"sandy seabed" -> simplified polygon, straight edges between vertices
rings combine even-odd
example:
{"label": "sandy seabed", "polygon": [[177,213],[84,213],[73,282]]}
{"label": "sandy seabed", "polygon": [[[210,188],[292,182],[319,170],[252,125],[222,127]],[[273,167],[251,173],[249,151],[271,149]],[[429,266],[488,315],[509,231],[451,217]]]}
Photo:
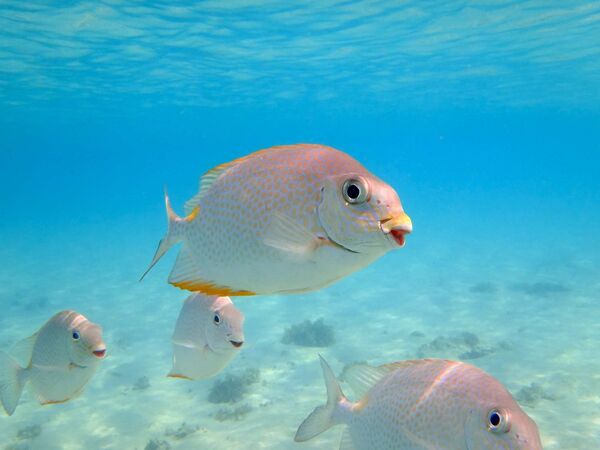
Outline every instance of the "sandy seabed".
{"label": "sandy seabed", "polygon": [[[7,349],[18,340],[35,332],[52,314],[63,309],[76,309],[104,327],[108,356],[82,396],[66,404],[41,407],[27,391],[13,417],[0,416],[0,450],[137,449],[141,450],[228,449],[337,449],[343,427],[336,427],[304,444],[292,442],[298,425],[313,408],[325,401],[325,391],[317,355],[322,354],[338,374],[347,363],[361,361],[377,364],[419,357],[459,358],[481,367],[502,381],[539,425],[545,449],[588,449],[600,447],[600,308],[597,252],[566,246],[550,249],[528,245],[506,247],[493,243],[466,248],[459,242],[449,245],[438,243],[409,245],[327,289],[304,295],[242,298],[233,300],[246,316],[246,344],[227,369],[212,380],[193,382],[165,378],[170,366],[170,336],[185,293],[164,282],[175,255],[171,253],[141,284],[137,281],[153,251],[154,238],[143,233],[133,243],[113,239],[111,246],[93,247],[90,233],[75,241],[58,238],[33,250],[29,241],[22,239],[0,250],[0,262],[10,270],[0,272],[0,348]],[[321,318],[334,330],[336,343],[323,349],[281,343],[285,329],[294,323]],[[231,390],[231,375],[235,383],[245,383],[233,403],[212,403],[207,398],[216,381],[230,381],[220,387]],[[250,383],[243,376],[251,369],[260,375]],[[352,390],[342,383],[343,390],[351,397]]]}

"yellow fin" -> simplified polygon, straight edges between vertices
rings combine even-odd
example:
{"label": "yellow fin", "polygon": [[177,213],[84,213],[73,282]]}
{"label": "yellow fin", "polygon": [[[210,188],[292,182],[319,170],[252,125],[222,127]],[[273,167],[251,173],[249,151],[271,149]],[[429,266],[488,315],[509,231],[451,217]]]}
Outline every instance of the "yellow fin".
{"label": "yellow fin", "polygon": [[365,394],[358,402],[353,405],[352,410],[354,412],[360,412],[368,405],[369,401],[369,399],[368,394]]}
{"label": "yellow fin", "polygon": [[178,374],[171,374],[171,373],[167,375],[167,377],[174,378],[182,379],[187,380],[193,381],[193,379],[184,375]]}
{"label": "yellow fin", "polygon": [[57,404],[62,404],[67,402],[71,400],[70,398],[67,398],[63,400],[42,400],[40,397],[40,404],[43,406]]}
{"label": "yellow fin", "polygon": [[168,282],[173,285],[182,289],[194,292],[200,292],[207,295],[228,296],[242,296],[257,295],[249,290],[239,290],[231,287],[219,285],[211,281],[202,278],[202,270],[188,247],[184,244],[178,255],[173,268],[169,276]]}
{"label": "yellow fin", "polygon": [[207,295],[226,296],[248,296],[257,295],[254,292],[246,290],[237,290],[224,286],[215,285],[214,283],[198,279],[199,280],[192,280],[170,281],[170,283],[178,288],[194,292],[200,292]]}

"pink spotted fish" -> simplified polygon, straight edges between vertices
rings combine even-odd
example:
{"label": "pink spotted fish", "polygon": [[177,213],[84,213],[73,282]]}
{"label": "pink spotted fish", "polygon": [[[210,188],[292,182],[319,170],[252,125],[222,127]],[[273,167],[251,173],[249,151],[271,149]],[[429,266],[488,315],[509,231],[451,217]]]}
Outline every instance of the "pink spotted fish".
{"label": "pink spotted fish", "polygon": [[474,366],[459,362],[434,359],[406,361],[375,367],[362,364],[352,366],[344,372],[344,377],[360,399],[357,403],[350,402],[343,394],[333,372],[321,357],[321,362],[328,394],[327,404],[316,408],[299,427],[295,439],[300,442],[310,439],[337,424],[347,425],[342,438],[340,450],[532,450],[542,450],[537,425],[519,406],[499,381]]}
{"label": "pink spotted fish", "polygon": [[214,168],[201,178],[199,192],[185,204],[186,218],[179,218],[173,211],[166,196],[169,230],[161,242],[148,270],[175,244],[182,242],[182,246],[168,281],[177,287],[210,295],[229,296],[304,292],[322,288],[366,266],[389,251],[403,246],[406,234],[411,232],[412,225],[394,189],[368,171],[357,160],[338,150],[317,144],[301,144],[268,148]]}

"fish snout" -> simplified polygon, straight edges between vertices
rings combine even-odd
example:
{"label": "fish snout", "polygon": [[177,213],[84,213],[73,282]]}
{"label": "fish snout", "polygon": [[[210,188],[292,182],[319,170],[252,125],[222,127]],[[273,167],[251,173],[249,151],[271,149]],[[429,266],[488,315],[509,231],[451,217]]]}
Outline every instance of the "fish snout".
{"label": "fish snout", "polygon": [[92,351],[92,352],[96,357],[101,359],[105,357],[106,355],[106,348],[98,348]]}
{"label": "fish snout", "polygon": [[390,235],[393,240],[401,247],[405,245],[405,235],[411,233],[413,228],[411,219],[404,211],[395,216],[387,218],[380,221],[381,230],[385,233]]}
{"label": "fish snout", "polygon": [[236,348],[241,348],[244,343],[244,341],[240,341],[230,340],[229,342]]}

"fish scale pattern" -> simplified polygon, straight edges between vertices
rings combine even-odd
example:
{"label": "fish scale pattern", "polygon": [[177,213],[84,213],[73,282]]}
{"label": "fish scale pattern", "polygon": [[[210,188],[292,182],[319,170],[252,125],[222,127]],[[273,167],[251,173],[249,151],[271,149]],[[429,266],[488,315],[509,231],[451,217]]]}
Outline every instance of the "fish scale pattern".
{"label": "fish scale pattern", "polygon": [[[358,175],[370,180],[378,188],[386,186],[349,155],[333,148],[314,144],[299,144],[265,149],[218,167],[209,172],[204,179],[215,178],[209,186],[201,181],[201,193],[185,205],[187,210],[195,206],[199,207],[200,214],[185,227],[182,250],[169,281],[179,287],[221,295],[246,295],[254,293],[294,292],[320,288],[369,263],[391,249],[379,228],[379,218],[372,212],[364,213],[371,208],[368,204],[349,207],[341,198],[341,185],[344,175]],[[313,238],[315,249],[323,242],[327,243],[327,232],[333,229],[336,235],[353,236],[360,242],[369,241],[368,233],[377,242],[360,255],[331,245],[306,257],[299,256],[265,244],[265,238],[272,233],[276,213],[284,216],[292,225],[279,226],[276,233],[279,240],[295,242],[305,234]],[[331,264],[332,260],[339,260],[343,256],[350,264]],[[329,230],[323,228],[323,220],[328,222]]]}
{"label": "fish scale pattern", "polygon": [[[364,406],[357,408],[351,418],[348,431],[356,450],[363,450],[376,448],[380,450],[441,448],[466,449],[467,439],[475,439],[479,449],[491,449],[512,448],[508,442],[498,438],[486,430],[484,420],[488,410],[495,408],[505,408],[511,411],[514,419],[528,423],[529,419],[500,382],[476,367],[458,362],[442,360],[423,360],[402,365],[387,375],[371,388],[362,402]],[[473,429],[482,431],[473,438]],[[470,426],[477,424],[478,428]]]}

